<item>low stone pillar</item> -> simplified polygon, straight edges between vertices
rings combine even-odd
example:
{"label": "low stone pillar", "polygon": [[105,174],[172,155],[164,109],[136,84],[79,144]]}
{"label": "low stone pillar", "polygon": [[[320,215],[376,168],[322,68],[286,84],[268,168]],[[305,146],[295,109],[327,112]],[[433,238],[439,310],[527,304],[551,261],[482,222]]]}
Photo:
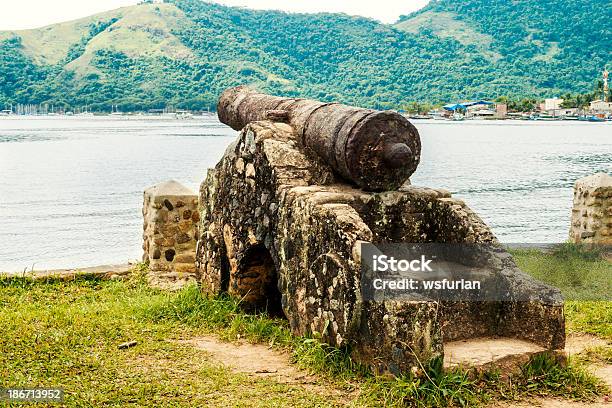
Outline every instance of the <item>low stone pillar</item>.
{"label": "low stone pillar", "polygon": [[571,226],[570,231],[570,238],[572,242],[579,243],[605,245],[612,245],[612,176],[605,173],[597,173],[597,174],[580,179],[575,184]]}
{"label": "low stone pillar", "polygon": [[198,235],[197,226],[200,219],[198,209],[198,197],[193,191],[175,181],[171,180],[151,187],[145,190],[143,210],[144,224],[143,262],[149,262],[149,282],[152,286],[167,289],[179,289],[187,283],[196,281],[195,253]]}

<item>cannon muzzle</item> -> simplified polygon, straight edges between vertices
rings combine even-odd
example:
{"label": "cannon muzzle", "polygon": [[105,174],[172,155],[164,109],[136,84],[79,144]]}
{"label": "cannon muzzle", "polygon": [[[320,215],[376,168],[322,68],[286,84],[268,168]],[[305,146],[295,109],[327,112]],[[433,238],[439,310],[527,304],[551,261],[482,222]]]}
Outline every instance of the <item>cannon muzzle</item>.
{"label": "cannon muzzle", "polygon": [[405,117],[393,111],[379,111],[349,106],[337,103],[325,103],[312,100],[277,97],[259,93],[247,87],[242,86],[226,90],[220,97],[218,105],[218,113],[220,121],[239,131],[250,122],[265,120],[287,122],[293,127],[304,146],[318,155],[341,176],[366,190],[377,191],[396,190],[415,172],[420,160],[421,144],[418,131]]}

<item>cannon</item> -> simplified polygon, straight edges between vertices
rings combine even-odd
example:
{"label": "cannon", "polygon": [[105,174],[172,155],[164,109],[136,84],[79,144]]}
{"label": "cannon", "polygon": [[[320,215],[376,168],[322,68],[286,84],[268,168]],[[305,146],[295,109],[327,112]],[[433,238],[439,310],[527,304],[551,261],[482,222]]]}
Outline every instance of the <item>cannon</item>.
{"label": "cannon", "polygon": [[240,130],[252,122],[266,120],[289,123],[294,129],[302,145],[319,156],[342,177],[369,191],[384,191],[395,190],[405,183],[416,170],[420,160],[421,144],[418,131],[408,120],[398,113],[390,111],[379,111],[349,106],[338,103],[327,103],[305,99],[284,98],[260,93],[245,86],[227,89],[221,96],[217,108],[220,121],[236,130]]}

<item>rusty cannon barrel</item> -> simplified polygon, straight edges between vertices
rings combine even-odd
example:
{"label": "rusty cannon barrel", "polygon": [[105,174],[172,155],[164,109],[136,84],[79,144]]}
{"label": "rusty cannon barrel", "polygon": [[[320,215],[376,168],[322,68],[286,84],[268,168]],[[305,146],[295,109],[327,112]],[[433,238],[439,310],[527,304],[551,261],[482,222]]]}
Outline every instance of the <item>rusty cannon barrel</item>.
{"label": "rusty cannon barrel", "polygon": [[289,123],[295,130],[303,145],[317,154],[342,177],[353,182],[365,190],[378,191],[394,190],[401,186],[416,170],[420,160],[421,144],[418,131],[408,120],[396,112],[371,110],[334,103],[325,103],[313,100],[285,98],[262,94],[244,86],[228,89],[221,95],[218,105],[218,113],[220,121],[239,131],[250,122],[265,120]]}

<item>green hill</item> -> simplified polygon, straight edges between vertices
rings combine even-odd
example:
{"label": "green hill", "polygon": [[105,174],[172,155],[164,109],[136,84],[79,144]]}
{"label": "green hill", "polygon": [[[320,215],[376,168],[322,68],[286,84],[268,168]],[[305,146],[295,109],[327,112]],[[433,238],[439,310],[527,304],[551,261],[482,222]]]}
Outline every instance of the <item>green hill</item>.
{"label": "green hill", "polygon": [[380,108],[397,108],[415,100],[437,102],[468,98],[495,98],[499,96],[536,97],[591,91],[601,70],[612,61],[611,7],[607,0],[565,0],[515,1],[490,0],[434,1],[418,12],[401,18],[396,25],[385,25],[369,19],[338,14],[292,14],[227,7],[195,0],[172,0],[164,4],[144,4],[119,9],[79,20],[31,30],[0,33],[0,106],[13,103],[45,103],[75,107],[87,105],[94,110],[109,110],[111,104],[118,104],[121,110],[159,108],[168,105],[193,109],[213,108],[218,94],[226,87],[245,83],[279,94],[310,97]]}

